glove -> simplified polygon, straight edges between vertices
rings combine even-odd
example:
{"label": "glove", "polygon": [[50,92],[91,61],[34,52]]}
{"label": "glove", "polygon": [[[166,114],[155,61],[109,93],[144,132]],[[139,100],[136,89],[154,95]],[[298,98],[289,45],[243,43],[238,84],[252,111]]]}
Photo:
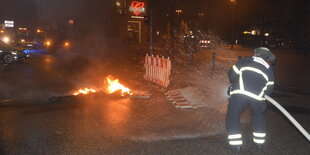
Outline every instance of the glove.
{"label": "glove", "polygon": [[227,95],[231,96],[230,95],[230,93],[232,89],[232,86],[229,86],[227,91]]}

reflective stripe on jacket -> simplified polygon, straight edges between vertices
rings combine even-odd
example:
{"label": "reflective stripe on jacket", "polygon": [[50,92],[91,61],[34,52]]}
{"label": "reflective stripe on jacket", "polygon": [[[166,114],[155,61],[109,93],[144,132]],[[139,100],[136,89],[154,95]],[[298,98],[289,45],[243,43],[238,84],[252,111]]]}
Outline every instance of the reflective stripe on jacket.
{"label": "reflective stripe on jacket", "polygon": [[264,96],[265,94],[270,95],[272,92],[274,84],[274,73],[272,69],[267,62],[262,59],[263,58],[252,56],[254,57],[248,57],[240,59],[228,72],[229,80],[232,85],[232,89],[230,93],[230,95],[237,94],[242,94],[253,98],[261,101],[265,100]]}

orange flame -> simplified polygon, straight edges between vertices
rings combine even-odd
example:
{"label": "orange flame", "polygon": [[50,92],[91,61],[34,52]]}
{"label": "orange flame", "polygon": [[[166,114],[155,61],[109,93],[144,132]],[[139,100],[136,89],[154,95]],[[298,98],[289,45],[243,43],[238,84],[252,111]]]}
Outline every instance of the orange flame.
{"label": "orange flame", "polygon": [[[107,92],[105,93],[111,94],[117,91],[120,91],[121,95],[120,93],[121,96],[129,95],[133,95],[132,90],[126,87],[119,82],[119,79],[116,79],[112,76],[110,75],[106,77],[106,81],[105,81],[107,85],[104,90]],[[73,93],[74,96],[82,94],[84,95],[98,92],[95,89],[91,88],[83,88],[85,89],[80,89],[77,91]]]}
{"label": "orange flame", "polygon": [[74,96],[81,94],[87,94],[94,93],[97,91],[91,88],[89,89],[90,88],[86,88],[84,89],[80,89],[76,92],[73,93],[73,95],[76,95]]}
{"label": "orange flame", "polygon": [[120,83],[119,84],[119,79],[112,80],[113,77],[112,76],[108,76],[106,79],[106,81],[108,85],[107,89],[106,89],[108,94],[111,94],[115,92],[115,91],[119,91],[120,89],[121,93],[121,96],[128,95],[132,95],[132,90],[131,90]]}

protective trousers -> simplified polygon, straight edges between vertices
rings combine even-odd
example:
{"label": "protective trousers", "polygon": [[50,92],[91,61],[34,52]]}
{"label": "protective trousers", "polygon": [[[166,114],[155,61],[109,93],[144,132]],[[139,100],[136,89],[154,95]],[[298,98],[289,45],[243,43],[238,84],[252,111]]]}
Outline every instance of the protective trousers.
{"label": "protective trousers", "polygon": [[265,142],[266,130],[266,122],[264,114],[265,111],[267,106],[266,101],[259,101],[245,95],[238,94],[234,94],[229,98],[229,102],[227,110],[226,123],[226,127],[228,135],[228,140],[230,145],[235,146],[240,146],[243,144],[241,130],[240,117],[241,113],[246,106],[250,106],[252,110],[252,121],[253,137],[253,141],[257,144],[261,145]]}

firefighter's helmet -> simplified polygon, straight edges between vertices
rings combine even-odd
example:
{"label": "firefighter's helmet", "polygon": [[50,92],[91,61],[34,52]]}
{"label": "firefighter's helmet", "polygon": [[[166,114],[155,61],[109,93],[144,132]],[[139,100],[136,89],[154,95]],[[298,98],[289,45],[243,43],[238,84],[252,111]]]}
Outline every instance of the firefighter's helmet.
{"label": "firefighter's helmet", "polygon": [[276,56],[275,58],[275,56],[268,48],[264,47],[261,47],[254,49],[254,54],[255,56],[263,58],[264,60],[268,62],[272,62],[275,61]]}

